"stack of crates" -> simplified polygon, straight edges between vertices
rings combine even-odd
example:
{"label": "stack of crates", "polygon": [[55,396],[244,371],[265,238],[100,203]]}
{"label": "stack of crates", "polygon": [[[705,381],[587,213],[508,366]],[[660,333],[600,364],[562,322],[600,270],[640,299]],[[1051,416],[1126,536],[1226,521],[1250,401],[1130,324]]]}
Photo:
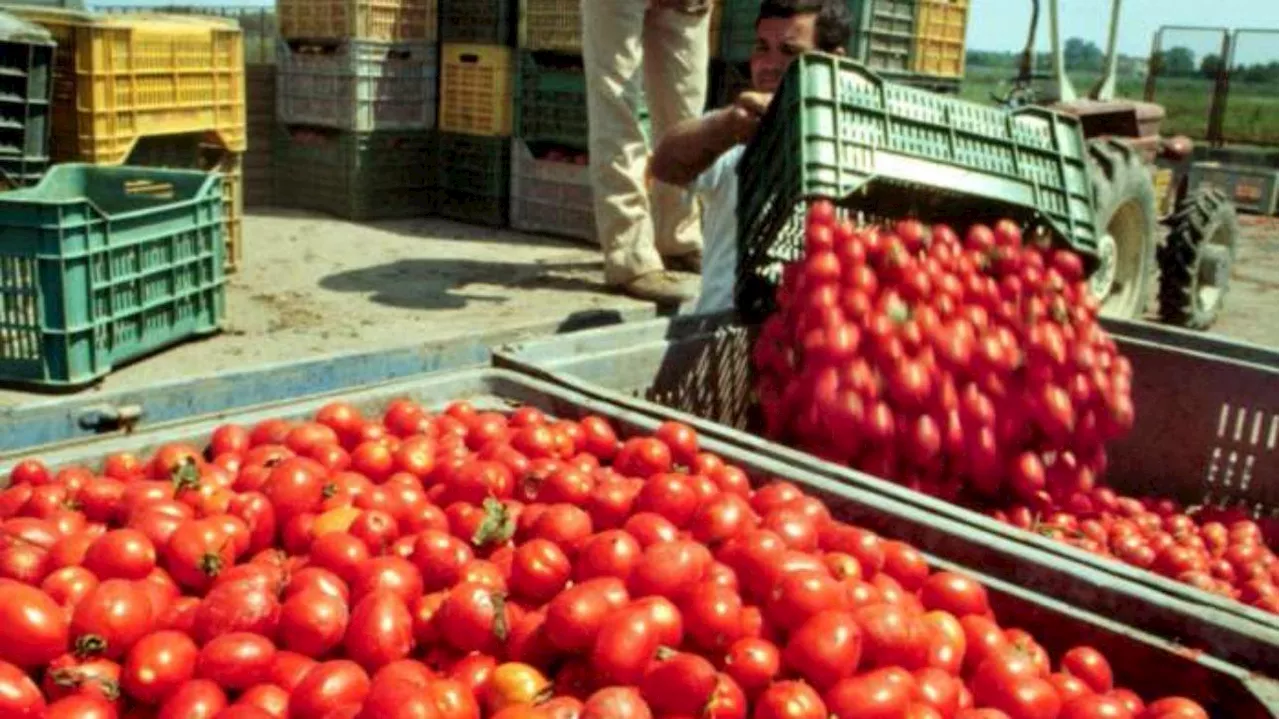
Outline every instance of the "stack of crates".
{"label": "stack of crates", "polygon": [[274,184],[272,145],[276,127],[276,70],[274,64],[254,64],[246,67],[247,124],[248,128],[248,148],[244,160],[244,205],[249,206],[269,206],[273,204]]}
{"label": "stack of crates", "polygon": [[50,105],[52,90],[52,71],[55,43],[48,30],[0,11],[0,191],[32,185],[41,178],[49,165]]}
{"label": "stack of crates", "polygon": [[[242,188],[240,170],[247,140],[243,34],[236,21],[213,17],[132,13],[108,15],[16,5],[7,10],[46,29],[57,45],[53,67],[50,156],[54,163],[83,163],[108,166],[152,164],[145,147],[152,138],[188,137],[218,150],[222,155],[209,166],[181,165],[178,169],[198,169],[223,173],[226,253],[227,270],[234,270],[242,256],[241,225]],[[184,156],[196,163],[198,154],[192,153]]]}
{"label": "stack of crates", "polygon": [[516,63],[515,41],[520,10],[513,0],[440,0],[441,64],[438,147],[438,162],[434,178],[437,214],[451,219],[494,227],[505,227],[509,224],[510,158],[515,113]]}
{"label": "stack of crates", "polygon": [[432,172],[435,161],[435,134],[439,57],[437,38],[437,2],[433,0],[277,0],[281,36],[277,48],[276,125],[273,144],[276,205],[326,212],[356,221],[423,216],[433,214]]}
{"label": "stack of crates", "polygon": [[[511,155],[510,222],[515,229],[597,242],[594,219],[593,194],[588,173],[588,118],[582,52],[582,23],[579,0],[521,0],[519,9],[518,56],[516,63],[516,107]],[[712,51],[718,46],[722,0],[713,0],[709,29]],[[637,81],[633,102],[640,116],[645,133],[649,133],[642,83]]]}

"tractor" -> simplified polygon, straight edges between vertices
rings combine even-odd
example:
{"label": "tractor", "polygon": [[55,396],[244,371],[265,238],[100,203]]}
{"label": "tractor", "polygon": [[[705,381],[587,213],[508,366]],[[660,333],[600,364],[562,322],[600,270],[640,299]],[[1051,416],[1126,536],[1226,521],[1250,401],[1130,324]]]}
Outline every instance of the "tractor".
{"label": "tractor", "polygon": [[[1239,231],[1234,205],[1216,188],[1192,188],[1186,180],[1192,164],[1193,142],[1185,136],[1162,137],[1159,129],[1167,113],[1159,104],[1116,97],[1117,39],[1121,0],[1112,0],[1103,74],[1084,96],[1078,95],[1064,68],[1057,0],[1048,0],[1052,69],[1048,75],[1034,72],[1040,0],[1032,0],[1032,15],[1026,48],[1021,57],[1019,73],[1006,94],[993,99],[1009,107],[1038,104],[1080,119],[1089,147],[1099,228],[1106,228],[1099,240],[1097,268],[1089,280],[1103,315],[1121,319],[1141,319],[1146,310],[1154,282],[1158,281],[1158,313],[1162,322],[1192,329],[1208,329],[1216,319],[1222,307],[1236,250]],[[1162,243],[1158,229],[1162,225],[1168,230]],[[1159,52],[1152,54],[1153,72],[1159,60]]]}

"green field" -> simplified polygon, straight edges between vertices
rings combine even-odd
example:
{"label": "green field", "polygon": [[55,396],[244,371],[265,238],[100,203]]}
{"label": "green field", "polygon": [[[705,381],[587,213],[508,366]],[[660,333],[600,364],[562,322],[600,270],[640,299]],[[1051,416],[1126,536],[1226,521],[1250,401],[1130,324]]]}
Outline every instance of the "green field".
{"label": "green field", "polygon": [[[1230,144],[1253,144],[1274,147],[1280,142],[1280,86],[1276,83],[1250,83],[1234,82],[1230,90],[1224,121],[1224,140]],[[1155,101],[1167,108],[1167,119],[1162,128],[1163,135],[1183,134],[1196,139],[1204,139],[1207,128],[1209,108],[1213,87],[1212,81],[1196,78],[1160,78]],[[976,102],[990,102],[992,92],[1002,94],[1007,88],[1006,78],[1013,74],[1010,70],[1000,68],[968,67],[961,95]],[[1144,81],[1135,78],[1117,80],[1117,94],[1122,97],[1143,99]],[[1079,75],[1072,78],[1077,92],[1082,94],[1088,90],[1097,75]]]}

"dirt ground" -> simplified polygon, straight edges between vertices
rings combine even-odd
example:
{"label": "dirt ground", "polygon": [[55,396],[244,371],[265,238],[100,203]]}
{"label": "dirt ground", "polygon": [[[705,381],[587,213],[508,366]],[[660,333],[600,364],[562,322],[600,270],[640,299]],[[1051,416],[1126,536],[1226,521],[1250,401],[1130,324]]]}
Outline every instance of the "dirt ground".
{"label": "dirt ground", "polygon": [[1280,257],[1278,250],[1277,218],[1242,215],[1239,218],[1242,237],[1238,256],[1234,266],[1224,311],[1212,329],[1213,333],[1272,348],[1280,346]]}
{"label": "dirt ground", "polygon": [[[481,331],[500,331],[540,325],[576,314],[598,310],[637,311],[647,305],[604,291],[599,251],[586,245],[511,232],[490,230],[437,219],[355,224],[312,214],[280,210],[250,211],[245,220],[246,255],[241,271],[230,280],[227,330],[221,335],[181,345],[118,370],[90,391],[135,387],[159,381],[345,351],[357,351],[462,337]],[[1245,234],[1226,311],[1213,331],[1268,347],[1280,346],[1280,293],[1276,219],[1241,217]],[[0,390],[0,406],[47,400],[47,395]]]}
{"label": "dirt ground", "polygon": [[[185,343],[119,369],[89,391],[124,389],[166,380],[327,354],[438,341],[482,331],[495,332],[545,324],[555,319],[589,311],[641,309],[650,305],[604,291],[600,251],[587,245],[434,219],[354,224],[315,214],[275,209],[250,211],[244,220],[245,258],[229,284],[226,330],[220,335]],[[48,395],[0,390],[0,405],[46,400]]]}

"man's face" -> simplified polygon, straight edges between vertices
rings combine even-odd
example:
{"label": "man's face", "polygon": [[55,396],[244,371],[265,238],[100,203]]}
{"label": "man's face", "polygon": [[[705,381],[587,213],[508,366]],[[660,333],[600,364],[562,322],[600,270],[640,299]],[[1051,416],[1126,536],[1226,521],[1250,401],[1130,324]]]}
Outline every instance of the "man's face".
{"label": "man's face", "polygon": [[753,87],[756,91],[772,93],[776,91],[790,63],[796,56],[815,49],[817,13],[804,13],[788,18],[767,18],[757,21],[756,40],[750,62],[750,67]]}

